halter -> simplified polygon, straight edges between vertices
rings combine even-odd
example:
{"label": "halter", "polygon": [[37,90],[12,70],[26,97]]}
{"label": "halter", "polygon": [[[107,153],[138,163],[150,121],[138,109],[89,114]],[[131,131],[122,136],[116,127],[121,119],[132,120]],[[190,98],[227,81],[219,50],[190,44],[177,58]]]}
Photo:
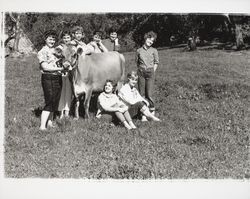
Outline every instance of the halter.
{"label": "halter", "polygon": [[74,63],[73,63],[71,67],[72,67],[72,70],[76,68],[78,65],[78,61],[79,55],[77,53],[76,58],[76,59]]}
{"label": "halter", "polygon": [[69,63],[69,64],[71,68],[71,70],[75,69],[78,65],[78,53],[76,59],[72,65],[71,62],[67,60],[63,63]]}

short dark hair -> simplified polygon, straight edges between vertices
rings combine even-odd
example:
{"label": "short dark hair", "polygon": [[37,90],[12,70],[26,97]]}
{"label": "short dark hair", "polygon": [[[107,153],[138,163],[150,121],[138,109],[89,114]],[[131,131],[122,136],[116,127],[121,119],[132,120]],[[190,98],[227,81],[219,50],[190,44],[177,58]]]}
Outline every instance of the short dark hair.
{"label": "short dark hair", "polygon": [[45,41],[48,37],[54,37],[56,40],[57,36],[57,32],[54,30],[47,30],[46,32],[45,30],[44,37]]}
{"label": "short dark hair", "polygon": [[138,78],[138,75],[136,71],[132,71],[128,73],[127,76],[128,79],[133,78],[131,77]]}
{"label": "short dark hair", "polygon": [[105,90],[105,86],[107,83],[111,83],[111,85],[113,86],[113,90],[112,91],[113,93],[117,85],[113,80],[107,79],[105,82],[103,89],[103,92]]}
{"label": "short dark hair", "polygon": [[146,40],[148,38],[154,38],[155,42],[157,38],[157,34],[153,31],[150,31],[144,34],[144,40]]}
{"label": "short dark hair", "polygon": [[75,33],[77,31],[82,31],[80,32],[84,33],[83,30],[84,29],[80,26],[74,26],[72,29],[72,33]]}
{"label": "short dark hair", "polygon": [[99,35],[101,38],[103,33],[101,31],[97,30],[93,32],[93,37],[95,35]]}
{"label": "short dark hair", "polygon": [[62,35],[61,33],[61,37],[65,36],[66,35],[70,35],[71,37],[71,31],[69,30],[63,30]]}
{"label": "short dark hair", "polygon": [[108,32],[110,34],[116,32],[117,34],[117,30],[113,28],[110,28]]}

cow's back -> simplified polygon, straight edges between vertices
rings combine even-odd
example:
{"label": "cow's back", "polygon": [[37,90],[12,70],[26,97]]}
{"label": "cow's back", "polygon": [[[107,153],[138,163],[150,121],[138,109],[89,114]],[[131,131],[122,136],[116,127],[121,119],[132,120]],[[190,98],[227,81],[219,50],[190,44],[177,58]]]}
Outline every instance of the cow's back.
{"label": "cow's back", "polygon": [[75,85],[77,88],[77,93],[82,93],[86,91],[86,89],[92,88],[95,91],[99,91],[103,89],[103,86],[106,80],[109,79],[117,82],[118,81],[124,76],[125,69],[124,68],[125,66],[124,59],[123,55],[122,55],[117,52],[109,52],[105,53],[95,53],[90,55],[80,56],[79,58],[77,71],[76,72]]}

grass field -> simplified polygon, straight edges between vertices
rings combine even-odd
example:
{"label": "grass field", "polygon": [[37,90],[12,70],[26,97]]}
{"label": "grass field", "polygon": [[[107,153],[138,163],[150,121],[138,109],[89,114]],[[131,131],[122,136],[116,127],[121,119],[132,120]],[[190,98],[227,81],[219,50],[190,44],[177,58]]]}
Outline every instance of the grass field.
{"label": "grass field", "polygon": [[[80,119],[76,121],[71,118],[56,121],[57,127],[47,132],[38,132],[40,120],[37,111],[44,104],[40,76],[36,55],[21,59],[6,58],[5,79],[5,140],[4,144],[5,166],[5,177],[24,178],[30,177],[49,178],[136,179],[217,178],[227,178],[242,179],[250,177],[250,132],[250,74],[249,51],[236,52],[216,50],[199,50],[195,52],[184,52],[180,49],[159,50],[161,64],[158,69],[155,86],[156,113],[163,121],[159,123],[135,121],[139,130],[127,131],[121,126],[112,126],[108,123],[98,121],[93,117],[89,120]],[[127,71],[135,69],[134,60],[134,53],[125,53]]]}

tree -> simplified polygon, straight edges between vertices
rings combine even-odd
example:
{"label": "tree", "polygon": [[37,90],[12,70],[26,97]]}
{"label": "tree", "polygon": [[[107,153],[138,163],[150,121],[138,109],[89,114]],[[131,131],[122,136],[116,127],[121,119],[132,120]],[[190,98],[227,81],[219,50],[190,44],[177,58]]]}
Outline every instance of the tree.
{"label": "tree", "polygon": [[23,54],[28,54],[34,51],[34,48],[32,43],[26,35],[23,30],[24,26],[23,25],[23,20],[25,16],[24,14],[16,13],[8,13],[6,16],[6,20],[5,24],[7,28],[7,32],[8,38],[4,41],[6,51],[5,52],[5,56],[7,56],[11,55],[15,57],[17,57]]}
{"label": "tree", "polygon": [[[234,35],[235,39],[236,47],[237,50],[241,50],[245,45],[244,40],[244,35],[249,37],[248,32],[248,28],[250,24],[249,23],[249,17],[247,16],[241,15],[223,14],[224,15],[226,19],[226,23],[233,29],[234,29]],[[244,28],[247,30],[245,34],[244,32]]]}

